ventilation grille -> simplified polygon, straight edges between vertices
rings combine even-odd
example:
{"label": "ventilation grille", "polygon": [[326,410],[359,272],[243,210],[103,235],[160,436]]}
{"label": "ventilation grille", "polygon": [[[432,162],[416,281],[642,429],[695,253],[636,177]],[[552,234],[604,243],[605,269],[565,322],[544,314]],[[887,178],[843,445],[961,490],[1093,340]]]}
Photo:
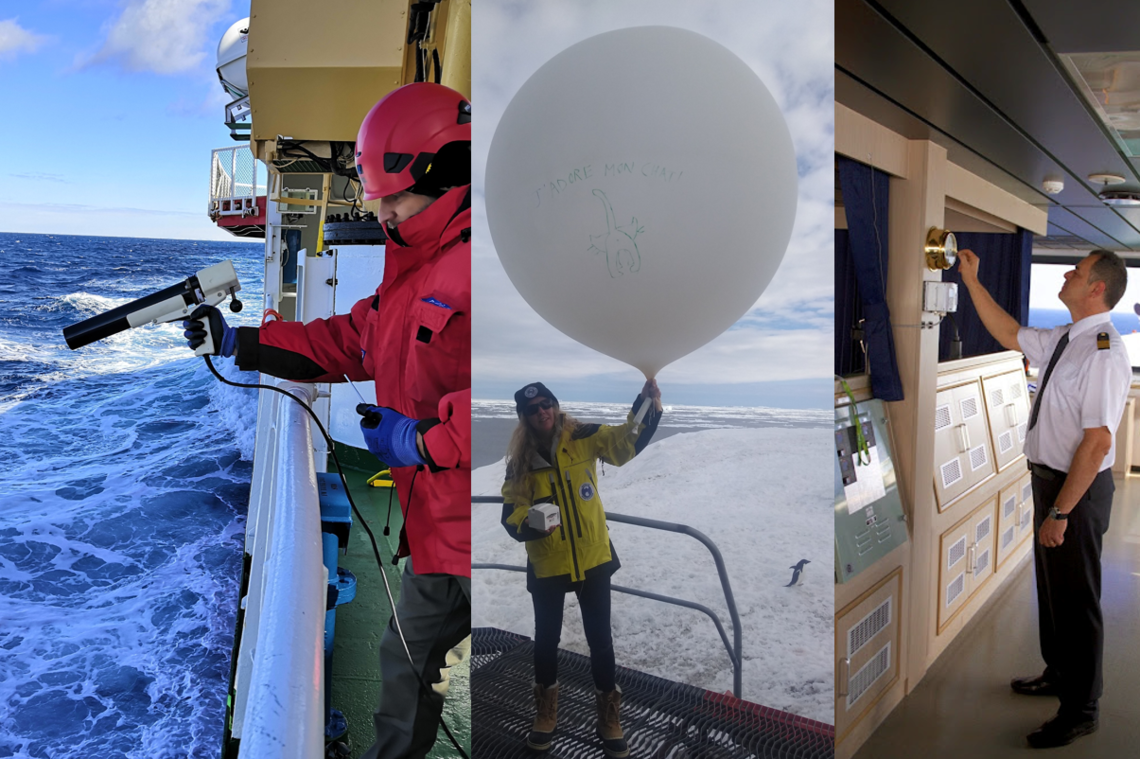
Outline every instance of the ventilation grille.
{"label": "ventilation grille", "polygon": [[1004,394],[1002,388],[998,388],[990,391],[990,401],[991,407],[998,407],[1004,405]]}
{"label": "ventilation grille", "polygon": [[1006,431],[999,436],[999,450],[1002,455],[1013,449],[1014,445],[1013,440],[1013,436],[1011,431]]}
{"label": "ventilation grille", "polygon": [[1016,399],[1020,399],[1023,395],[1023,389],[1021,384],[1017,383],[1010,387],[1010,394],[1011,398]]}
{"label": "ventilation grille", "polygon": [[1030,502],[1032,499],[1032,487],[1031,482],[1023,485],[1021,492],[1022,502]]}
{"label": "ventilation grille", "polygon": [[988,457],[985,445],[982,444],[970,450],[969,457],[972,471],[975,471],[984,466],[988,463]]}
{"label": "ventilation grille", "polygon": [[1008,518],[1013,514],[1016,507],[1016,499],[1014,495],[1012,495],[1003,503],[1003,518]]}
{"label": "ventilation grille", "polygon": [[943,489],[947,489],[962,479],[963,474],[958,457],[954,458],[940,467]]}
{"label": "ventilation grille", "polygon": [[989,570],[990,562],[990,549],[988,548],[978,556],[974,570],[974,577],[976,578],[980,575],[985,573]]}
{"label": "ventilation grille", "polygon": [[939,431],[949,426],[952,422],[950,408],[948,404],[936,408],[935,413],[935,432]]}
{"label": "ventilation grille", "polygon": [[947,562],[947,570],[951,569],[965,556],[966,550],[967,540],[964,535],[949,548]]}
{"label": "ventilation grille", "polygon": [[976,396],[972,396],[962,400],[960,406],[963,420],[967,420],[979,414],[979,410],[978,401]]}
{"label": "ventilation grille", "polygon": [[1027,432],[1027,423],[1022,423],[1017,427],[1018,433],[1018,437],[1020,442],[1024,442]]}
{"label": "ventilation grille", "polygon": [[992,516],[986,516],[983,520],[976,525],[975,534],[975,542],[979,543],[989,536],[991,533]]}
{"label": "ventilation grille", "polygon": [[949,607],[954,603],[964,591],[965,573],[963,572],[953,579],[946,588],[946,606]]}
{"label": "ventilation grille", "polygon": [[859,671],[849,678],[848,687],[847,706],[848,710],[882,677],[891,669],[890,641],[875,654]]}
{"label": "ventilation grille", "polygon": [[890,625],[892,613],[892,598],[888,597],[881,604],[848,630],[848,658],[852,658],[859,650]]}
{"label": "ventilation grille", "polygon": [[1002,535],[1001,540],[1001,550],[1005,551],[1014,540],[1015,528],[1014,526],[1010,526]]}

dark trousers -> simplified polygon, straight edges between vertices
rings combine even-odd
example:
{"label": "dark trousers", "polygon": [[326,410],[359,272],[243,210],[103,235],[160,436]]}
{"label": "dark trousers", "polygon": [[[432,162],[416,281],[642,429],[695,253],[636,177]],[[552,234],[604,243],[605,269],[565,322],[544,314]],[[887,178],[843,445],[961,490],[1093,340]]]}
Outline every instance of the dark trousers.
{"label": "dark trousers", "polygon": [[[403,634],[416,665],[413,670],[393,618],[389,622],[380,642],[380,663],[382,680],[379,709],[374,713],[376,741],[360,759],[418,759],[426,756],[435,742],[444,700],[449,651],[470,635],[470,578],[439,574],[416,575],[410,558],[405,565],[396,609]],[[420,686],[420,677],[431,691],[427,694]]]}
{"label": "dark trousers", "polygon": [[615,659],[610,628],[611,594],[609,574],[588,579],[574,585],[531,590],[535,614],[534,654],[536,682],[548,687],[557,682],[557,655],[563,619],[566,590],[574,590],[579,600],[585,634],[590,650],[592,676],[596,689],[611,692],[615,687]]}
{"label": "dark trousers", "polygon": [[[1100,605],[1102,537],[1108,528],[1114,487],[1111,469],[1100,472],[1070,514],[1062,546],[1043,548],[1034,533],[1034,551],[1039,612],[1040,644],[1048,678],[1060,684],[1060,713],[1077,718],[1096,718],[1103,688],[1102,669],[1104,627]],[[1035,528],[1038,532],[1065,480],[1065,473],[1057,472],[1050,478],[1036,468],[1032,477],[1035,508],[1034,517]]]}

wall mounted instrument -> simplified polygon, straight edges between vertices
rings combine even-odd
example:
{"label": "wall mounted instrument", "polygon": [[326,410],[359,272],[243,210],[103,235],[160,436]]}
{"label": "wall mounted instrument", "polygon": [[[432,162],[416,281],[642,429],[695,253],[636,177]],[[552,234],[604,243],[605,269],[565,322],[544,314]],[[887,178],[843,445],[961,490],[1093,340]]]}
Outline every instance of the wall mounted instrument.
{"label": "wall mounted instrument", "polygon": [[834,424],[835,460],[835,574],[837,583],[844,583],[908,540],[907,528],[890,449],[888,423],[883,402],[873,399],[836,407]]}

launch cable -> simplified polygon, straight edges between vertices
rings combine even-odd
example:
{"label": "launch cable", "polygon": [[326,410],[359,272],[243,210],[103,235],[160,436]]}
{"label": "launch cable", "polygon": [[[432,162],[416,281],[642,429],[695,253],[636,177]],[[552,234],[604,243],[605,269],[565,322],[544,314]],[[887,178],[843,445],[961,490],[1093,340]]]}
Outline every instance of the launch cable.
{"label": "launch cable", "polygon": [[[333,458],[352,510],[368,535],[392,611],[392,618],[411,667],[418,680],[422,694],[427,697],[429,704],[435,691],[427,685],[417,668],[403,633],[396,610],[396,604],[386,575],[376,539],[368,524],[354,502],[340,462],[335,450],[335,444],[310,406],[299,398],[280,388],[270,385],[239,383],[227,379],[218,372],[208,354],[203,356],[210,371],[221,383],[235,387],[253,389],[268,389],[282,394],[297,402],[310,416],[327,442],[329,451]],[[463,759],[470,759],[451,732],[444,719],[441,706],[439,723],[450,740]]]}

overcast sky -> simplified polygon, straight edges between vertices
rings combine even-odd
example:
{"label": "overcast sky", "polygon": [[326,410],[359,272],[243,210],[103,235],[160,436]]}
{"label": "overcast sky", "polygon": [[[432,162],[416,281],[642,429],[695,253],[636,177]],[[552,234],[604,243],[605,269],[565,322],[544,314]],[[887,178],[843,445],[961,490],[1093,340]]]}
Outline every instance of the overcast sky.
{"label": "overcast sky", "polygon": [[658,24],[680,27],[706,35],[741,57],[763,81],[787,118],[796,152],[800,178],[797,214],[789,249],[778,272],[758,302],[735,326],[705,347],[665,368],[657,378],[667,403],[823,408],[832,404],[834,168],[833,6],[831,0],[792,3],[776,0],[695,3],[659,0],[587,2],[478,0],[472,15],[473,176],[475,188],[473,243],[474,342],[472,360],[475,398],[505,398],[528,381],[541,380],[565,400],[631,400],[644,380],[639,371],[571,340],[542,320],[517,293],[500,264],[490,238],[483,199],[483,181],[487,152],[499,118],[518,89],[541,65],[568,46],[599,33],[625,27]]}
{"label": "overcast sky", "polygon": [[230,24],[249,15],[249,0],[41,0],[32,3],[0,2],[0,102],[4,102],[4,117],[0,122],[0,140],[6,147],[0,166],[0,232],[43,233],[226,240],[236,238],[217,229],[207,216],[211,148],[235,146],[223,124],[226,98],[215,73],[217,44]]}

